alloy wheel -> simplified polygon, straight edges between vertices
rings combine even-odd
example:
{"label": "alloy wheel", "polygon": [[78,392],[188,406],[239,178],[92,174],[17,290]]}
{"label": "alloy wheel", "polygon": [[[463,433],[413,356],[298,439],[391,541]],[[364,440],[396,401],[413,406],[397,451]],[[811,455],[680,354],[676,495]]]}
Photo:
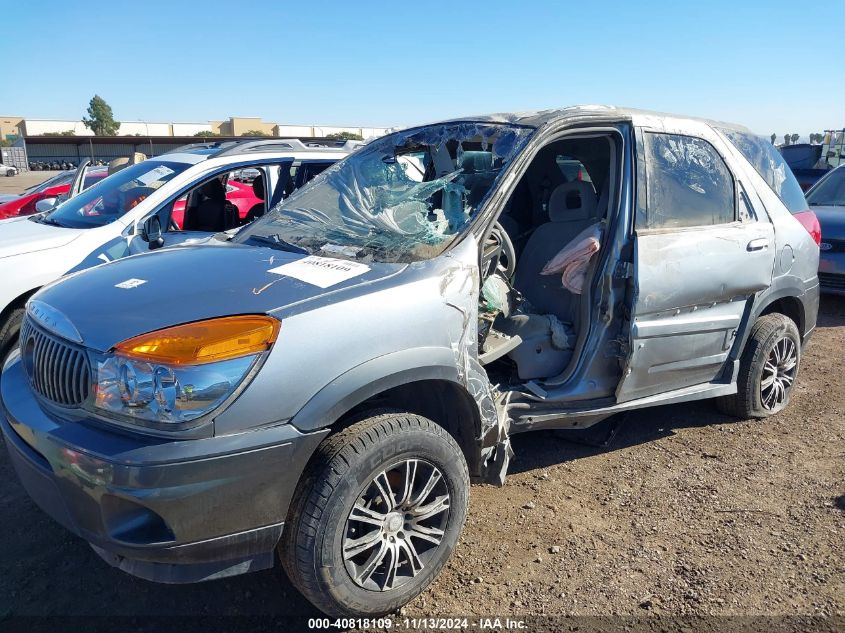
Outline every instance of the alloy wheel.
{"label": "alloy wheel", "polygon": [[388,591],[401,586],[419,574],[431,560],[443,540],[449,516],[450,494],[445,478],[437,467],[422,459],[406,459],[380,472],[366,485],[353,506],[347,519],[342,544],[342,555],[347,572],[358,586],[373,591]]}
{"label": "alloy wheel", "polygon": [[783,337],[777,341],[771,350],[763,368],[760,388],[761,402],[766,410],[774,410],[784,405],[794,381],[798,363],[798,353],[796,343],[789,337]]}

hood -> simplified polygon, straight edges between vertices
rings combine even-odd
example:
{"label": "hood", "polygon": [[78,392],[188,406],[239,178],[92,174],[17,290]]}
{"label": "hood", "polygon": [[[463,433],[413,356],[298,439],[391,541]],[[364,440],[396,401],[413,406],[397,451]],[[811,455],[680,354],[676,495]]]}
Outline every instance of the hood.
{"label": "hood", "polygon": [[813,206],[809,208],[817,217],[821,226],[822,240],[830,239],[845,240],[845,206]]}
{"label": "hood", "polygon": [[33,221],[30,216],[0,220],[0,258],[6,257],[61,247],[76,239],[80,234],[80,230],[70,229],[48,225]]}
{"label": "hood", "polygon": [[[59,312],[70,321],[82,337],[84,346],[103,351],[130,337],[178,324],[222,316],[263,313],[338,293],[359,285],[373,282],[401,271],[405,264],[359,264],[340,259],[318,258],[266,248],[236,244],[226,244],[222,246],[181,246],[130,257],[74,274],[43,289],[35,297]],[[311,268],[316,264],[323,266],[313,278]],[[302,278],[329,285],[321,287]]]}

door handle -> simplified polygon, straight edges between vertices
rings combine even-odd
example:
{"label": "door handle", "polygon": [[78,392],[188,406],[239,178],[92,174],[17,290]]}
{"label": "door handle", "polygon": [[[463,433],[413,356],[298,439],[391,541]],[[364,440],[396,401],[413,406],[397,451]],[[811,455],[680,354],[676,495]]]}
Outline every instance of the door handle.
{"label": "door handle", "polygon": [[757,238],[750,241],[747,245],[747,251],[757,251],[766,249],[769,245],[769,242],[767,238]]}

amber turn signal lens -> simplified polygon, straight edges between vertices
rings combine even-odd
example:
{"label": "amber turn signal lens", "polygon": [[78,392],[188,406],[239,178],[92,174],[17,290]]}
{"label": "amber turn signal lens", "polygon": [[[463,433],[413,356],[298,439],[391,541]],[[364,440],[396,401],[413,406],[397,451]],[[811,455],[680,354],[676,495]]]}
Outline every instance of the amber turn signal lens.
{"label": "amber turn signal lens", "polygon": [[122,342],[114,347],[117,354],[148,362],[177,365],[200,364],[235,358],[266,351],[276,341],[281,323],[272,317],[248,315],[218,318],[171,327],[135,337]]}

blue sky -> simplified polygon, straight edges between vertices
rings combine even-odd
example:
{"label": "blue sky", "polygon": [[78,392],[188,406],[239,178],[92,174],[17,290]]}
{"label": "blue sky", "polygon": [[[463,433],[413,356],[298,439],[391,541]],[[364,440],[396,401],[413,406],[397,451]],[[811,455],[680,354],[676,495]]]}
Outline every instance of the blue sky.
{"label": "blue sky", "polygon": [[0,114],[42,118],[80,118],[94,92],[107,99],[119,120],[202,122],[232,116],[257,116],[278,123],[402,126],[441,118],[497,111],[525,110],[583,103],[606,103],[710,117],[745,124],[760,133],[806,133],[845,126],[845,88],[842,59],[845,42],[845,0],[620,2],[440,1],[436,0],[375,2],[162,0],[66,1],[0,0]]}

